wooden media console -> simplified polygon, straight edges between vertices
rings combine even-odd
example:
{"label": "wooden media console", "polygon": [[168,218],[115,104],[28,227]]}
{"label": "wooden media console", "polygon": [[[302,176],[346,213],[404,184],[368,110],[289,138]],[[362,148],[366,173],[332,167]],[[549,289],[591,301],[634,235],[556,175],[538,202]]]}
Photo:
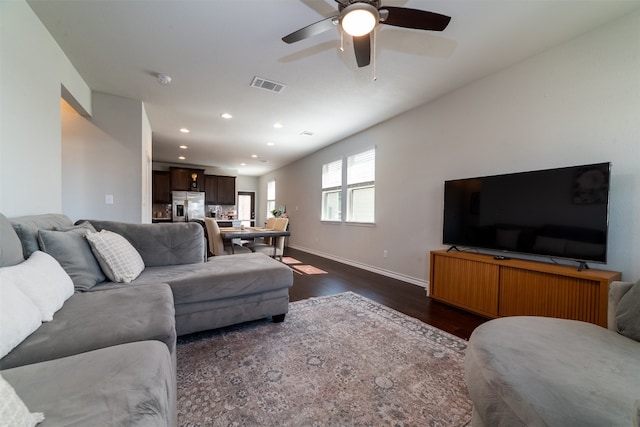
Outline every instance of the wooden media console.
{"label": "wooden media console", "polygon": [[430,252],[430,295],[433,299],[491,318],[520,315],[541,316],[579,320],[607,327],[608,290],[610,281],[621,280],[621,272],[587,269],[578,272],[577,267],[516,259],[496,259],[491,255],[463,252],[449,252],[441,250]]}

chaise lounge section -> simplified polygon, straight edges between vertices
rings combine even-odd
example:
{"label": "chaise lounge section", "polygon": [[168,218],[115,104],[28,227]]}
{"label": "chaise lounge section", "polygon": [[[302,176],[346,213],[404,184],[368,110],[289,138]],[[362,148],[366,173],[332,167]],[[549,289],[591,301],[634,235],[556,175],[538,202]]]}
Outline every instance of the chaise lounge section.
{"label": "chaise lounge section", "polygon": [[206,248],[203,228],[196,223],[162,224],[133,224],[110,221],[90,220],[97,231],[108,230],[122,235],[138,250],[146,266],[140,275],[128,285],[106,282],[95,286],[91,291],[117,287],[155,283],[168,283],[172,290],[175,304],[176,328],[178,336],[264,318],[271,317],[276,321],[283,321],[288,310],[289,290],[293,283],[293,273],[287,266],[265,255],[252,253],[213,257],[205,262]]}
{"label": "chaise lounge section", "polygon": [[494,319],[477,328],[470,337],[465,359],[465,375],[474,407],[472,426],[476,427],[563,426],[640,426],[640,283],[612,282],[609,295],[609,316],[608,329],[588,323],[572,320],[525,316]]}

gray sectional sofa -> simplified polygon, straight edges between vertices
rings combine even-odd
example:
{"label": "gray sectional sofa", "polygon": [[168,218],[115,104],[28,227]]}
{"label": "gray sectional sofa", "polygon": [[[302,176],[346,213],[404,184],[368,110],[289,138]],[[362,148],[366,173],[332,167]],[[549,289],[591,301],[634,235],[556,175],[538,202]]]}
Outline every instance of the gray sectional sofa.
{"label": "gray sectional sofa", "polygon": [[472,425],[476,427],[559,426],[601,427],[606,426],[640,426],[640,283],[612,282],[609,293],[608,328],[572,320],[525,316],[494,319],[478,327],[470,337],[465,359],[465,374],[474,409]]}
{"label": "gray sectional sofa", "polygon": [[[262,254],[232,255],[206,260],[203,228],[195,223],[171,224],[130,224],[108,221],[89,221],[75,226],[67,216],[56,214],[38,215],[8,219],[0,214],[0,268],[21,265],[34,251],[43,250],[55,258],[72,279],[75,290],[49,322],[45,322],[0,360],[0,373],[32,412],[44,412],[45,419],[41,425],[176,425],[176,336],[268,317],[281,322],[288,310],[288,292],[293,282],[292,272],[288,267]],[[110,230],[124,237],[136,250],[144,262],[143,271],[130,283],[109,282],[87,249],[89,244],[82,240],[85,227],[93,231]]]}

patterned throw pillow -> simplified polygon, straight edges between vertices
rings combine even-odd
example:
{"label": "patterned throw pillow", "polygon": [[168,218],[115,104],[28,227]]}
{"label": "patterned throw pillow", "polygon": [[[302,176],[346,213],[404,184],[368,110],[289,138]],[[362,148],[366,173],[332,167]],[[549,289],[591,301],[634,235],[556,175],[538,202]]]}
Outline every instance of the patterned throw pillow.
{"label": "patterned throw pillow", "polygon": [[128,283],[134,280],[144,270],[145,266],[141,256],[128,240],[116,233],[107,230],[103,230],[97,233],[87,233],[85,237],[88,241],[94,254],[106,276],[113,282],[119,282]]}
{"label": "patterned throw pillow", "polygon": [[27,407],[17,394],[12,386],[0,375],[0,420],[3,425],[12,426],[34,426],[45,419],[43,413],[30,413]]}

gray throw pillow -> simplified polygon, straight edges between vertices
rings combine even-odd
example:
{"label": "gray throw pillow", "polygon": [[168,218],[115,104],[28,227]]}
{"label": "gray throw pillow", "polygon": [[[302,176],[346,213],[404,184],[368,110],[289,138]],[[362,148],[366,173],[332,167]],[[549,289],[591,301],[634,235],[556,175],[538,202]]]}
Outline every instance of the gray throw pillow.
{"label": "gray throw pillow", "polygon": [[84,234],[90,230],[90,228],[81,226],[72,228],[66,231],[39,230],[38,237],[41,250],[49,254],[57,260],[72,280],[76,291],[85,291],[106,280],[106,278],[95,257],[88,242],[84,239]]}
{"label": "gray throw pillow", "polygon": [[631,288],[620,300],[619,304],[616,311],[616,323],[619,333],[633,340],[640,342],[640,281],[637,281]]}

